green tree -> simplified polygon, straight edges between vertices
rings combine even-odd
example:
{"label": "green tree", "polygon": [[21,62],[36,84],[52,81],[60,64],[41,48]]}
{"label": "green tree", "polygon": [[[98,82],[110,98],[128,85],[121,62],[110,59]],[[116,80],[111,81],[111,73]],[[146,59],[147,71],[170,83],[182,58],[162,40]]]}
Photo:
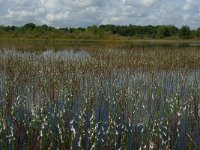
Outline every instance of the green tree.
{"label": "green tree", "polygon": [[191,36],[191,32],[190,27],[185,25],[184,27],[183,25],[179,31],[179,37],[183,39],[189,39]]}
{"label": "green tree", "polygon": [[196,31],[196,37],[199,38],[200,38],[200,29],[199,27]]}
{"label": "green tree", "polygon": [[167,26],[169,31],[170,36],[177,36],[178,34],[178,28],[172,25],[168,25],[170,26]]}
{"label": "green tree", "polygon": [[89,26],[86,31],[91,34],[92,38],[97,39],[104,38],[104,34],[105,36],[104,32],[106,32],[101,28],[97,27],[99,26],[94,25],[93,26]]}
{"label": "green tree", "polygon": [[157,29],[157,37],[160,38],[169,37],[170,35],[170,34],[169,30],[167,26],[159,26]]}
{"label": "green tree", "polygon": [[28,23],[24,25],[23,28],[32,30],[37,26],[33,23]]}

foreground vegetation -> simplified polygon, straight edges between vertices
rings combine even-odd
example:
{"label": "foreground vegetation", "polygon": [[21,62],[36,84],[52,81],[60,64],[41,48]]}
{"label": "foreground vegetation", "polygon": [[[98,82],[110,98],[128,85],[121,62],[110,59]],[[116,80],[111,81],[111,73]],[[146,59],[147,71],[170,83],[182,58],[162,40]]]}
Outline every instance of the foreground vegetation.
{"label": "foreground vegetation", "polygon": [[200,51],[196,48],[150,48],[110,49],[93,47],[89,49],[81,48],[80,51],[69,50],[56,52],[52,51],[34,51],[30,52],[2,49],[0,56],[0,149],[112,149],[200,149],[200,100]]}
{"label": "foreground vegetation", "polygon": [[57,28],[45,25],[36,25],[32,23],[28,23],[23,26],[19,27],[15,26],[0,26],[0,38],[14,38],[45,39],[76,39],[103,40],[114,40],[121,39],[119,40],[126,39],[124,40],[137,39],[192,39],[199,39],[200,37],[200,28],[196,29],[190,29],[190,27],[185,25],[180,28],[178,28],[172,25],[163,25],[151,26],[153,25],[145,26],[138,26],[134,25],[122,26],[109,25],[91,26],[85,28],[81,27],[75,28],[69,27],[61,28]]}

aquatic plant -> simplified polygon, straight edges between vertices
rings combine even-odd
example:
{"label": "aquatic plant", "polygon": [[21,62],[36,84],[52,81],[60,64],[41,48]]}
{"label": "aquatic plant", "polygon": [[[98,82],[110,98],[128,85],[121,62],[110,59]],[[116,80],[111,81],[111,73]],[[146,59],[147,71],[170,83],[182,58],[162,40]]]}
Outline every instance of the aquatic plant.
{"label": "aquatic plant", "polygon": [[200,50],[193,48],[188,49],[172,48],[134,48],[132,49],[107,49],[85,50],[80,53],[71,51],[62,51],[57,54],[53,52],[48,53],[38,52],[23,52],[11,50],[1,50],[0,59],[0,149],[112,149],[200,149],[200,86]]}

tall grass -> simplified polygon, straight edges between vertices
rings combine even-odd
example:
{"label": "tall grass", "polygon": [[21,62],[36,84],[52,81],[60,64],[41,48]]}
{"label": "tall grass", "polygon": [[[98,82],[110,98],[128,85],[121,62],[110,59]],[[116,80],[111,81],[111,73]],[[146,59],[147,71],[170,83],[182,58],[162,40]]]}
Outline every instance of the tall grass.
{"label": "tall grass", "polygon": [[86,51],[89,55],[77,58],[60,56],[53,53],[46,55],[42,52],[38,53],[34,52],[18,52],[10,50],[1,50],[0,59],[0,149],[111,149],[200,149],[200,79],[200,50],[193,48],[186,49],[160,48],[133,48],[127,50],[99,49]]}

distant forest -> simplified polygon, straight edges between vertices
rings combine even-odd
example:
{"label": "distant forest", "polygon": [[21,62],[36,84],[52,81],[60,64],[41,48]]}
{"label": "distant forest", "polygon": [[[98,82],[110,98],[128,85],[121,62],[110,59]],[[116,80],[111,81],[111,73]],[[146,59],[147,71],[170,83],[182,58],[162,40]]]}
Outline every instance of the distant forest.
{"label": "distant forest", "polygon": [[1,25],[0,28],[0,38],[22,38],[55,39],[106,39],[137,38],[141,39],[145,38],[154,39],[200,39],[200,28],[196,29],[190,29],[190,27],[186,25],[185,25],[180,28],[175,27],[177,26],[169,25],[160,25],[154,26],[150,25],[146,26],[132,25],[123,26],[117,25],[103,25],[97,26],[95,25],[84,28],[82,27],[74,28],[70,27],[62,28],[57,28],[45,25],[37,25],[33,23],[28,23],[23,26],[19,27],[15,26],[7,26]]}

